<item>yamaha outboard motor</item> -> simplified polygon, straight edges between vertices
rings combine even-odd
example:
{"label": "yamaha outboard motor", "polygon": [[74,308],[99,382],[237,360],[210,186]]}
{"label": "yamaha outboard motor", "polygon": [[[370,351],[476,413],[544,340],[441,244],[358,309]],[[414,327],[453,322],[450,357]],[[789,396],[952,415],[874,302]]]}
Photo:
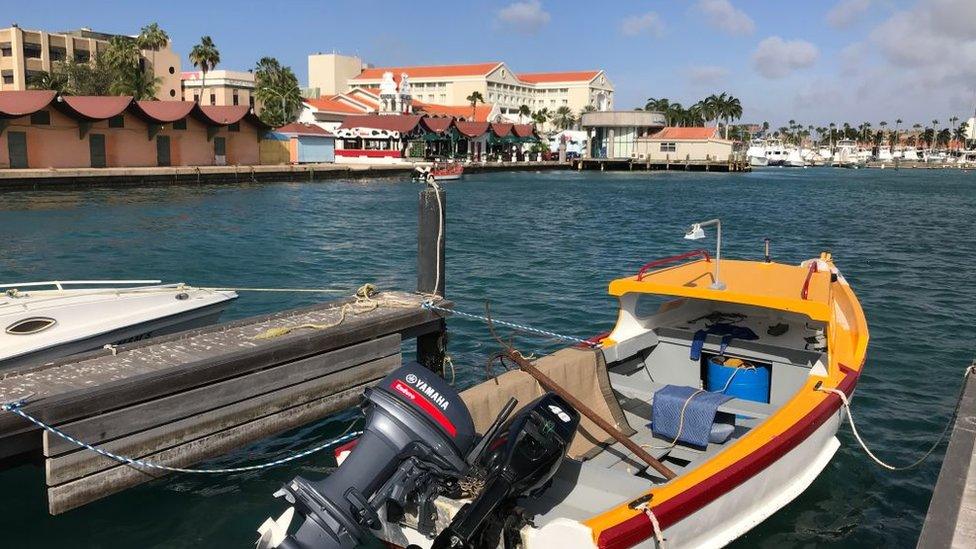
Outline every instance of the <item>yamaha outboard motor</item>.
{"label": "yamaha outboard motor", "polygon": [[[494,447],[482,463],[486,471],[484,488],[479,495],[456,514],[449,527],[442,531],[433,542],[432,549],[472,549],[498,546],[498,534],[507,529],[517,533],[517,528],[507,528],[512,524],[502,524],[518,516],[511,508],[519,497],[532,496],[545,489],[559,467],[576,431],[580,417],[577,411],[556,394],[548,393],[532,402],[513,418],[505,435],[490,445]],[[505,547],[516,544],[506,540]]]}
{"label": "yamaha outboard motor", "polygon": [[[428,492],[437,487],[429,482],[431,474],[441,478],[458,478],[468,468],[465,457],[476,436],[469,412],[457,393],[445,380],[417,363],[409,363],[390,374],[366,393],[367,424],[364,433],[342,466],[324,480],[313,482],[297,477],[276,494],[285,496],[306,519],[296,533],[283,540],[277,547],[291,549],[335,549],[356,547],[368,530],[380,527],[378,510],[386,506],[388,514],[399,512],[420,485]],[[431,512],[433,499],[438,493],[427,493],[420,504]]]}
{"label": "yamaha outboard motor", "polygon": [[[557,395],[549,393],[534,401],[505,423],[518,401],[512,398],[478,442],[470,415],[459,394],[440,377],[414,362],[391,373],[372,389],[367,390],[364,405],[367,416],[365,431],[350,454],[337,470],[324,480],[313,482],[297,476],[277,493],[295,505],[276,520],[269,519],[262,527],[258,546],[291,549],[351,549],[362,543],[370,531],[381,528],[380,511],[388,522],[399,522],[408,510],[417,517],[416,529],[434,540],[434,548],[458,548],[495,547],[501,534],[514,539],[523,522],[513,521],[515,500],[542,491],[560,465],[579,423],[579,414]],[[457,498],[464,490],[462,481],[483,481],[483,488],[471,495],[473,500],[457,513],[449,527],[437,536],[435,499],[441,494]],[[295,513],[305,518],[293,535],[287,535],[288,525]]]}

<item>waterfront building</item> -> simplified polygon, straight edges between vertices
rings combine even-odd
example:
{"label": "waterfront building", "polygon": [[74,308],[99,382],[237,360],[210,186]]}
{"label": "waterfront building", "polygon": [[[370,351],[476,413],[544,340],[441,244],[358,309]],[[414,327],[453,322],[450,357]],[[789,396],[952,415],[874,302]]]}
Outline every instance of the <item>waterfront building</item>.
{"label": "waterfront building", "polygon": [[305,124],[296,122],[278,128],[262,136],[260,148],[261,164],[277,164],[330,163],[335,161],[335,138],[331,133],[314,124]]}
{"label": "waterfront building", "polygon": [[712,126],[707,127],[666,127],[651,135],[637,138],[632,158],[641,161],[663,161],[667,162],[702,161],[721,162],[729,160],[733,154],[735,145],[733,141],[722,138],[719,128]]}
{"label": "waterfront building", "polygon": [[[86,28],[62,32],[53,32],[23,29],[16,26],[0,29],[0,91],[28,90],[28,81],[33,75],[52,71],[52,64],[62,61],[87,62],[106,49],[111,38],[118,35],[99,32]],[[161,80],[157,96],[159,100],[178,100],[182,98],[181,83],[181,59],[168,44],[158,52],[142,51],[140,63]]]}
{"label": "waterfront building", "polygon": [[250,165],[259,163],[259,135],[268,129],[247,106],[204,106],[184,101],[137,101],[125,96],[61,96],[50,90],[28,90],[24,91],[0,91],[0,168],[65,168],[171,166]]}
{"label": "waterfront building", "polygon": [[582,114],[581,127],[589,134],[588,145],[585,156],[593,158],[635,158],[638,139],[648,137],[664,128],[665,118],[663,113],[650,111],[595,111]]}
{"label": "waterfront building", "polygon": [[254,108],[256,112],[260,112],[260,106],[256,104],[255,91],[255,75],[250,71],[220,70],[207,71],[205,82],[201,71],[189,71],[181,73],[182,100],[197,102],[203,105],[231,106],[244,105]]}
{"label": "waterfront building", "polygon": [[356,57],[333,54],[309,55],[309,89],[324,94],[347,92],[358,89],[374,89],[379,87],[385,73],[390,72],[397,81],[405,74],[409,78],[413,100],[431,104],[450,106],[461,106],[469,104],[467,97],[478,91],[487,103],[497,105],[500,114],[513,121],[517,119],[519,106],[526,105],[534,111],[546,108],[553,111],[564,105],[574,113],[581,113],[587,106],[600,111],[612,109],[614,101],[614,87],[603,70],[532,73],[514,73],[504,62],[394,67],[369,67]]}

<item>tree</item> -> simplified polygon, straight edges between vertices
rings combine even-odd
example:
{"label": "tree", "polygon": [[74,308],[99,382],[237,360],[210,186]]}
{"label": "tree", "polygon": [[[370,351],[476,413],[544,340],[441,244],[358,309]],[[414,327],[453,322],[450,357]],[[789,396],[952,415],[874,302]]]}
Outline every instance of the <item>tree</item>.
{"label": "tree", "polygon": [[561,130],[567,129],[574,125],[576,120],[571,109],[567,106],[563,105],[556,110],[553,119],[555,125]]}
{"label": "tree", "polygon": [[207,73],[217,66],[220,61],[220,55],[218,50],[210,36],[203,36],[200,43],[193,47],[188,57],[194,67],[199,68],[202,73],[201,91],[200,100],[202,105],[206,87],[205,83]]}
{"label": "tree", "polygon": [[532,111],[530,107],[525,104],[521,104],[518,109],[519,121],[522,122],[525,118],[530,116]]}
{"label": "tree", "polygon": [[[898,137],[900,125],[904,122],[899,117],[896,121],[895,132],[895,136],[894,143],[898,143],[899,141],[899,137]],[[894,148],[894,144],[892,145]]]}
{"label": "tree", "polygon": [[938,131],[935,137],[937,145],[944,147],[948,147],[949,144],[952,137],[952,130],[949,128],[944,128]]}
{"label": "tree", "polygon": [[543,108],[538,111],[532,115],[533,120],[541,130],[549,121],[553,116],[547,108]]}
{"label": "tree", "polygon": [[471,121],[475,120],[477,103],[481,103],[484,104],[485,102],[483,95],[478,91],[475,91],[465,98],[470,104],[472,108],[472,112]]}
{"label": "tree", "polygon": [[[741,103],[739,99],[731,96],[730,96],[725,100],[723,112],[726,120],[725,136],[727,140],[729,136],[728,131],[729,124],[733,121],[740,119],[743,112]],[[810,129],[814,128],[811,124]]]}
{"label": "tree", "polygon": [[957,141],[964,146],[967,140],[968,132],[968,122],[964,122],[957,127],[954,131],[953,138]]}
{"label": "tree", "polygon": [[136,39],[136,43],[141,50],[147,50],[152,52],[151,63],[154,74],[156,69],[155,58],[155,53],[165,47],[169,42],[169,36],[158,24],[154,22],[142,28]]}
{"label": "tree", "polygon": [[28,75],[26,84],[29,89],[48,90],[54,90],[61,94],[67,94],[68,87],[69,83],[66,70],[58,70],[62,63],[59,62],[52,65],[52,72],[34,72]]}
{"label": "tree", "polygon": [[255,97],[264,105],[258,117],[268,125],[274,127],[279,127],[295,121],[302,104],[302,100],[298,80],[291,68],[286,66],[282,66],[276,58],[270,57],[263,57],[257,63],[255,69]]}

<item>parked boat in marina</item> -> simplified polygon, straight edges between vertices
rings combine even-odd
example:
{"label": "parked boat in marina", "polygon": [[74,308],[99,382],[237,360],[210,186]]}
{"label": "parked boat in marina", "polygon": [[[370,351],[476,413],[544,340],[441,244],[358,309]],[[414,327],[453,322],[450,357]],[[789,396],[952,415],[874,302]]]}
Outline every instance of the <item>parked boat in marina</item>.
{"label": "parked boat in marina", "polygon": [[5,329],[0,335],[0,371],[17,366],[41,364],[64,356],[202,326],[215,322],[237,294],[231,291],[220,291],[190,287],[183,284],[159,284],[159,280],[135,280],[131,281],[59,281],[0,284],[0,325]]}
{"label": "parked boat in marina", "polygon": [[[319,482],[297,477],[277,493],[295,506],[261,526],[258,548],[352,548],[371,533],[395,547],[509,547],[514,542],[525,548],[656,547],[721,547],[745,533],[802,493],[828,464],[839,446],[836,434],[843,417],[838,390],[850,397],[861,373],[868,341],[867,323],[857,298],[827,252],[796,266],[764,261],[721,260],[699,250],[645,264],[635,275],[611,281],[608,292],[620,301],[616,326],[592,348],[565,349],[530,364],[512,354],[523,370],[512,370],[458,394],[440,378],[414,364],[394,372],[367,393],[365,433],[336,472]],[[573,408],[560,391],[570,393],[591,408],[587,414]],[[688,238],[702,237],[702,227],[718,221],[693,226]],[[299,529],[288,528],[297,513]]]}
{"label": "parked boat in marina", "polygon": [[766,154],[766,144],[765,140],[759,139],[755,139],[751,141],[746,153],[750,166],[757,167],[763,167],[769,165],[769,160]]}
{"label": "parked boat in marina", "polygon": [[464,168],[462,164],[458,162],[434,162],[430,167],[416,167],[414,173],[414,178],[426,181],[439,181],[458,180],[463,176]]}

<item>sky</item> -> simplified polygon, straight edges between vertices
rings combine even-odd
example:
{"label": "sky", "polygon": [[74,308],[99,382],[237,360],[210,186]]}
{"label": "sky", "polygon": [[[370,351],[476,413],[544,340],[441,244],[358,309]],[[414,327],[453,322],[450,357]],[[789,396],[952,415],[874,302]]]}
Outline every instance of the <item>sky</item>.
{"label": "sky", "polygon": [[663,97],[688,105],[709,94],[725,92],[739,98],[744,108],[743,123],[768,121],[776,128],[790,119],[816,125],[904,120],[905,125],[973,116],[976,105],[976,0],[735,0],[641,1],[512,0],[469,2],[410,1],[226,2],[219,1],[117,2],[47,0],[43,10],[28,2],[7,2],[0,14],[0,27],[15,22],[22,27],[53,31],[85,27],[108,32],[135,34],[146,23],[157,22],[170,34],[174,48],[184,56],[184,70],[193,70],[185,56],[202,35],[211,35],[222,55],[219,68],[247,70],[262,56],[273,56],[294,69],[303,85],[307,79],[307,54],[321,52],[353,53],[374,66],[504,61],[515,72],[604,69],[616,89],[615,108],[628,109],[643,105],[649,97]]}

